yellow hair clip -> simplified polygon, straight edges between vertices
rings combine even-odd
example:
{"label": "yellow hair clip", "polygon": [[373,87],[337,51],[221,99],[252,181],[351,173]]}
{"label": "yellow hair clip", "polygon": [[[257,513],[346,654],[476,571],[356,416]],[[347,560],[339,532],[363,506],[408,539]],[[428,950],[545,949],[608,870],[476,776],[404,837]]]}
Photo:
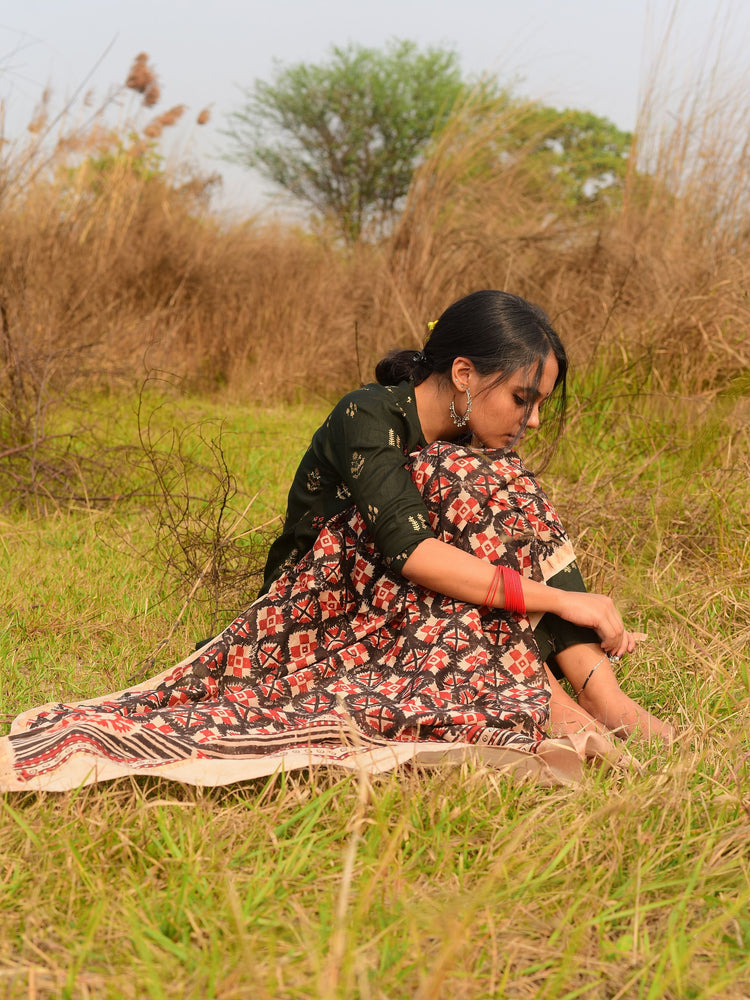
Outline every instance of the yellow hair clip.
{"label": "yellow hair clip", "polygon": [[427,327],[430,333],[432,332],[438,321],[430,321],[427,323]]}

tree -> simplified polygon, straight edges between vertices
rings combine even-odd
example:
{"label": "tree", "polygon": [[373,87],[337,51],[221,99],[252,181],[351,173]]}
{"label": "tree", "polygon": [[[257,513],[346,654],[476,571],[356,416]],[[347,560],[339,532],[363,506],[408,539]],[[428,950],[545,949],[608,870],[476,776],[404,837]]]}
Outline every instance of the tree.
{"label": "tree", "polygon": [[415,166],[435,131],[445,122],[462,87],[458,58],[454,50],[435,48],[420,51],[413,42],[393,40],[383,51],[356,45],[333,47],[327,63],[284,66],[277,64],[272,82],[257,81],[246,91],[244,107],[230,115],[231,159],[253,168],[314,209],[322,217],[331,219],[347,243],[382,230],[407,192]]}
{"label": "tree", "polygon": [[622,131],[608,119],[586,111],[569,109],[561,110],[539,104],[524,106],[513,126],[499,135],[499,145],[506,155],[517,161],[525,173],[530,192],[536,192],[546,200],[556,197],[562,207],[586,210],[602,204],[620,203],[633,138],[631,133]]}

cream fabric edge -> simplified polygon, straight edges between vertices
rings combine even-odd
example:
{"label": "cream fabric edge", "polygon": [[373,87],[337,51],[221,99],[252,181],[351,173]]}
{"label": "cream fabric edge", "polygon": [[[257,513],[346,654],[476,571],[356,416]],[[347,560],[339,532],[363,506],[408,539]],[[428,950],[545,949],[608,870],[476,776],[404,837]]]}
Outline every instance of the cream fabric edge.
{"label": "cream fabric edge", "polygon": [[99,758],[85,752],[77,752],[59,768],[25,782],[14,775],[5,739],[0,741],[0,791],[38,791],[63,792],[94,783],[129,776],[157,776],[192,785],[211,787],[307,768],[330,767],[371,774],[383,773],[408,763],[423,767],[454,765],[469,762],[488,765],[517,779],[533,779],[542,787],[575,784],[582,779],[587,763],[607,770],[628,760],[612,742],[597,733],[583,733],[556,739],[543,740],[535,754],[516,749],[473,744],[420,741],[411,743],[394,742],[359,750],[348,747],[311,747],[253,757],[208,759],[192,758],[151,767],[133,766]]}

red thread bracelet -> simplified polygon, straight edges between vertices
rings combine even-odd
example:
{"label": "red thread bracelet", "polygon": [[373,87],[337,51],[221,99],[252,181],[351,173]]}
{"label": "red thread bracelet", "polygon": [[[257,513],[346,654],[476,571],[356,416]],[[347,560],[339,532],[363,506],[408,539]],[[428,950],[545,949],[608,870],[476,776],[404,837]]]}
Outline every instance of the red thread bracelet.
{"label": "red thread bracelet", "polygon": [[487,607],[492,607],[497,593],[499,583],[502,573],[502,567],[498,566],[495,569],[489,588],[484,600],[483,605]]}
{"label": "red thread bracelet", "polygon": [[505,566],[500,567],[503,579],[504,593],[504,610],[521,615],[526,615],[526,607],[522,589],[520,573]]}

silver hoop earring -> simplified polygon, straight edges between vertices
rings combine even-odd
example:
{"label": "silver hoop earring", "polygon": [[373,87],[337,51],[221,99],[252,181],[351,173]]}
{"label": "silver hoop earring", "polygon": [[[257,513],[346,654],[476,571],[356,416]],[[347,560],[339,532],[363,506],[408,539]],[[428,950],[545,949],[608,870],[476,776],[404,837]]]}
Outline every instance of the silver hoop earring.
{"label": "silver hoop earring", "polygon": [[450,415],[453,422],[456,427],[461,428],[468,424],[472,406],[472,398],[468,384],[464,390],[466,394],[466,409],[464,415],[460,417],[455,408],[454,401],[451,400],[449,408]]}

